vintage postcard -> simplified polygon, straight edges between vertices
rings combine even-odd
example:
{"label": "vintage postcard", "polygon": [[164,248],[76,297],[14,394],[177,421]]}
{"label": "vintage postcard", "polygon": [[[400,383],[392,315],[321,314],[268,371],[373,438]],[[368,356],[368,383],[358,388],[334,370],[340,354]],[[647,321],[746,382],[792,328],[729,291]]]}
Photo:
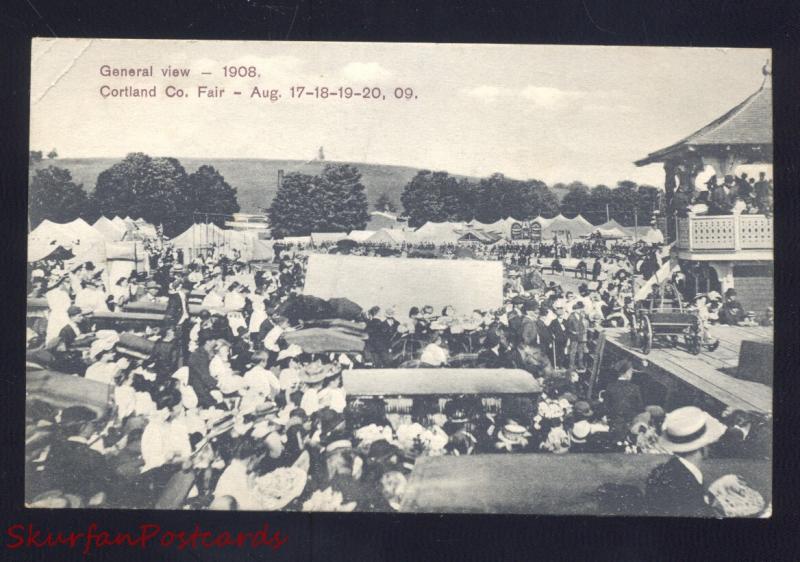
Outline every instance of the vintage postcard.
{"label": "vintage postcard", "polygon": [[27,507],[64,508],[564,514],[769,518],[772,510],[773,204],[771,52],[767,49],[69,39],[34,39],[31,53],[25,498]]}

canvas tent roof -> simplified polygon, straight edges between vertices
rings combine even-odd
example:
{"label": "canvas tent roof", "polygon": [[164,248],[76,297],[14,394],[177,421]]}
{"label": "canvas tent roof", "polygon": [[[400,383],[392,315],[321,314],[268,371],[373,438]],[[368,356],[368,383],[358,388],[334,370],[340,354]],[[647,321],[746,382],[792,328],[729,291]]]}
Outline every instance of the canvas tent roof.
{"label": "canvas tent roof", "polygon": [[615,239],[626,238],[630,236],[618,228],[602,229],[598,227],[593,230],[594,233],[599,233],[602,238],[611,239]]}
{"label": "canvas tent roof", "polygon": [[[613,229],[617,229],[621,231],[628,237],[634,237],[634,228],[630,227],[626,227],[622,225],[614,219],[611,219],[595,227],[595,230],[599,229],[606,230]],[[645,233],[645,228],[639,228],[639,233]]]}
{"label": "canvas tent roof", "polygon": [[[591,453],[556,455],[530,453],[526,454],[506,454],[422,456],[417,459],[403,496],[400,512],[429,513],[534,513],[542,515],[574,515],[601,514],[597,492],[601,485],[611,483],[630,486],[643,492],[648,476],[655,467],[669,460],[670,456],[653,454],[629,455],[618,453],[595,454]],[[748,459],[712,458],[703,462],[703,478],[709,483],[731,473],[740,475],[770,503],[772,492],[772,471],[768,469],[768,461]]]}
{"label": "canvas tent roof", "polygon": [[460,235],[456,230],[465,228],[466,224],[459,222],[444,222],[438,223],[429,221],[417,229],[414,233],[414,239],[421,242],[423,241],[441,243],[456,243]]}
{"label": "canvas tent roof", "polygon": [[432,305],[436,310],[452,304],[459,314],[469,314],[475,309],[496,309],[502,306],[503,267],[500,261],[459,260],[427,260],[408,258],[375,257],[313,254],[309,257],[305,282],[304,294],[326,299],[337,297],[347,298],[365,309],[375,306],[396,307],[397,314],[403,314],[413,306]]}
{"label": "canvas tent roof", "polygon": [[459,239],[460,242],[465,242],[469,241],[480,242],[486,244],[491,244],[498,241],[500,238],[500,234],[495,232],[488,232],[479,228],[470,228],[466,229],[460,230],[461,235]]}
{"label": "canvas tent roof", "polygon": [[293,237],[286,237],[278,241],[288,244],[298,244],[307,245],[311,243],[311,236],[297,236]]}
{"label": "canvas tent roof", "polygon": [[358,242],[364,242],[377,232],[373,230],[353,230],[348,234],[348,239]]}
{"label": "canvas tent roof", "polygon": [[343,232],[318,232],[311,234],[311,243],[315,245],[325,243],[337,242],[340,240],[347,238],[347,234]]}
{"label": "canvas tent roof", "polygon": [[102,216],[94,223],[93,227],[108,241],[118,241],[122,239],[125,233],[125,229],[121,227],[108,218]]}
{"label": "canvas tent roof", "polygon": [[450,395],[473,394],[477,395],[508,394],[535,394],[541,392],[542,388],[538,381],[527,372],[521,369],[445,368],[415,368],[413,369],[352,369],[343,372],[343,386],[351,396],[381,396]]}
{"label": "canvas tent roof", "polygon": [[390,229],[382,228],[376,232],[366,240],[367,243],[372,244],[400,244],[406,241],[407,237],[404,231],[397,229]]}
{"label": "canvas tent roof", "polygon": [[590,234],[594,228],[593,226],[586,226],[578,220],[565,218],[563,215],[559,215],[550,220],[546,227],[543,223],[542,234],[542,238],[548,238],[557,232],[568,231],[574,239],[583,236]]}

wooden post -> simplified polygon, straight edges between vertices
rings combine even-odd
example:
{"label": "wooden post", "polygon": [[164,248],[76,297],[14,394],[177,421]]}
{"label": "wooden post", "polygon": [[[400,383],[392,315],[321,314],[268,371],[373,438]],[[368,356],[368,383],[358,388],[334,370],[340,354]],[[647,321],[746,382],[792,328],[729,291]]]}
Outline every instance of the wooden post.
{"label": "wooden post", "polygon": [[593,358],[592,371],[589,383],[587,399],[591,399],[593,391],[599,375],[600,365],[601,364],[605,345],[605,333],[601,331],[598,336],[596,349]]}

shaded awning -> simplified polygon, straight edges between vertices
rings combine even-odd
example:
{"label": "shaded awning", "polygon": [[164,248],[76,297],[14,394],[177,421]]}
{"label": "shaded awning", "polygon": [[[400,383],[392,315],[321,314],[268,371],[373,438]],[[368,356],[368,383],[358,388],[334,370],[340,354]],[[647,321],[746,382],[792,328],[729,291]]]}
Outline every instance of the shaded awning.
{"label": "shaded awning", "polygon": [[487,369],[421,368],[417,369],[354,369],[343,372],[343,385],[349,396],[412,396],[427,395],[431,396],[466,395],[535,394],[541,392],[541,387],[537,380],[528,372],[518,369]]}

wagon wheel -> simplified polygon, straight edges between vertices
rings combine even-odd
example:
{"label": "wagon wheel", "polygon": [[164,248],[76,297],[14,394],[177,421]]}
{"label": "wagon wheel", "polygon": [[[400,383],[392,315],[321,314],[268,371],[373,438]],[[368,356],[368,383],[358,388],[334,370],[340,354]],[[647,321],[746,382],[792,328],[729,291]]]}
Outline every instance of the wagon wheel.
{"label": "wagon wheel", "polygon": [[653,338],[653,334],[651,322],[649,316],[643,316],[641,320],[640,333],[640,344],[643,354],[648,354],[652,348]]}

